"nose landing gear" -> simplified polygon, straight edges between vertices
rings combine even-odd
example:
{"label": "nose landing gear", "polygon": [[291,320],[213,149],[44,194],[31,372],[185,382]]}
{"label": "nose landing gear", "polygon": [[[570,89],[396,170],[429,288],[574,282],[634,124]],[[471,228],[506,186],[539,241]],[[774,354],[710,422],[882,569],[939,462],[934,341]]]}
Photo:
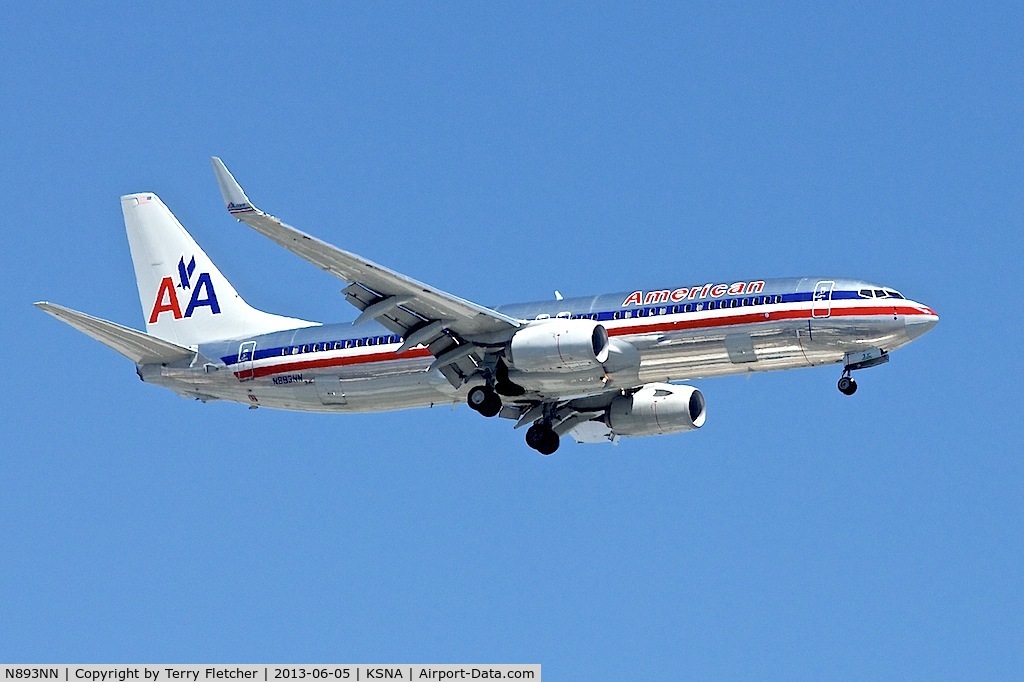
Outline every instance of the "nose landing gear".
{"label": "nose landing gear", "polygon": [[856,392],[858,387],[856,382],[852,377],[848,376],[849,370],[846,370],[844,374],[838,382],[838,390],[848,396],[852,395]]}
{"label": "nose landing gear", "polygon": [[883,349],[879,348],[874,348],[863,351],[845,353],[843,373],[838,383],[838,390],[845,395],[853,395],[857,390],[857,383],[850,375],[853,370],[864,369],[887,363],[890,355]]}

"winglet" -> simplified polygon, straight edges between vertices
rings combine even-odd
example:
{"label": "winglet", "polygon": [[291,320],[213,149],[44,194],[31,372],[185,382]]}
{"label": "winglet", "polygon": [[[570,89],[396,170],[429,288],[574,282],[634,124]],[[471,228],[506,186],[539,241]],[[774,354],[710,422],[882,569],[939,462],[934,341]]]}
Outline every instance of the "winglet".
{"label": "winglet", "polygon": [[211,160],[218,184],[228,211],[234,215],[245,213],[257,212],[255,208],[251,203],[240,186],[219,157],[212,157]]}

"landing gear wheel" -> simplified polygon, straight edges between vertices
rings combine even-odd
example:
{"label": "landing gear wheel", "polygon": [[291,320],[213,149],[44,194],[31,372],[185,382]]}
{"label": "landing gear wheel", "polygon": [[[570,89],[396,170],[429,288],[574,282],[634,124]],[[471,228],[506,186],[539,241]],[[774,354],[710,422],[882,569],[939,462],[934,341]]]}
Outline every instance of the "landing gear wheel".
{"label": "landing gear wheel", "polygon": [[838,390],[847,396],[852,395],[856,392],[858,387],[856,381],[850,377],[844,375],[838,382]]}
{"label": "landing gear wheel", "polygon": [[529,447],[536,450],[543,455],[551,455],[558,449],[560,441],[559,437],[551,427],[542,423],[538,423],[529,428],[526,435],[526,441]]}
{"label": "landing gear wheel", "polygon": [[485,417],[494,417],[500,412],[502,405],[500,397],[496,394],[494,390],[488,386],[477,386],[470,390],[467,396],[467,402],[470,407]]}

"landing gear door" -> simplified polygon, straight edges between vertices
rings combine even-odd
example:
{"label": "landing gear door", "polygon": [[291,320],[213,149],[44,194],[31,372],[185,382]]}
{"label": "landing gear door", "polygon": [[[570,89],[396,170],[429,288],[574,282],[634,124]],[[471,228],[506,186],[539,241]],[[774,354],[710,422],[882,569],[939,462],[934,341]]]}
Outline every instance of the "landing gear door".
{"label": "landing gear door", "polygon": [[817,282],[812,296],[812,318],[829,318],[831,311],[831,300],[835,282],[830,280]]}
{"label": "landing gear door", "polygon": [[254,378],[254,371],[253,364],[256,345],[256,341],[246,341],[240,345],[238,357],[239,368],[237,372],[237,375],[241,381],[246,381]]}

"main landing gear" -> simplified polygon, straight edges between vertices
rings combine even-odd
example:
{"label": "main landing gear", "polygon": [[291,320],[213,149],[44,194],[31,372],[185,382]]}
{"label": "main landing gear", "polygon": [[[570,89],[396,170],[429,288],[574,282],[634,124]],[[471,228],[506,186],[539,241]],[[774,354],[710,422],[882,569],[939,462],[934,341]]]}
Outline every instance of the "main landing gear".
{"label": "main landing gear", "polygon": [[857,390],[858,386],[855,380],[851,376],[844,375],[838,382],[838,390],[848,396],[853,395]]}
{"label": "main landing gear", "polygon": [[[528,446],[544,455],[551,455],[558,449],[560,442],[560,437],[551,425],[551,417],[549,415],[535,423],[527,430],[526,439]],[[467,403],[471,409],[486,417],[494,417],[502,410],[502,400],[495,388],[489,385],[480,385],[470,389],[467,395]]]}
{"label": "main landing gear", "polygon": [[502,407],[502,403],[499,395],[489,386],[477,386],[470,390],[467,396],[467,402],[469,406],[480,414],[485,417],[494,417],[499,413]]}
{"label": "main landing gear", "polygon": [[559,447],[560,439],[558,435],[551,426],[544,422],[538,422],[533,425],[527,430],[526,439],[528,446],[537,451],[543,455],[552,455]]}

